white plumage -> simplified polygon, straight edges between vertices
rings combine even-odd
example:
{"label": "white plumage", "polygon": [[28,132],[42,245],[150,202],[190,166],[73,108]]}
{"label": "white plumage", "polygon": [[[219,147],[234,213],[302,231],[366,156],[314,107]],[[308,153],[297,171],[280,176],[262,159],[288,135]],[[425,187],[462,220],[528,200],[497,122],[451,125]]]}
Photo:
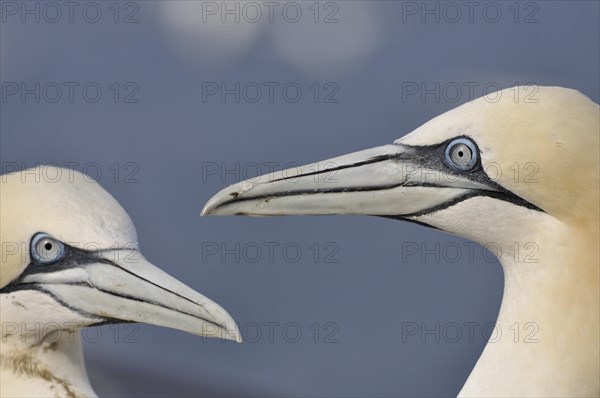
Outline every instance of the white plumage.
{"label": "white plumage", "polygon": [[505,272],[505,291],[497,324],[505,331],[517,323],[536,331],[537,342],[526,343],[506,337],[488,344],[461,392],[461,396],[514,396],[596,397],[600,394],[599,337],[599,185],[600,115],[599,106],[577,91],[555,87],[540,87],[535,96],[527,101],[516,101],[510,89],[496,93],[493,102],[481,98],[437,117],[395,143],[260,177],[228,187],[213,197],[204,208],[203,214],[234,215],[343,214],[377,215],[415,221],[485,244],[493,242],[501,249],[499,258]]}
{"label": "white plumage", "polygon": [[[0,320],[2,324],[2,339],[0,345],[0,396],[5,397],[88,397],[96,395],[89,383],[84,364],[80,332],[83,327],[110,322],[142,322],[183,330],[195,334],[241,340],[235,321],[220,306],[176,280],[147,261],[138,250],[136,231],[128,215],[110,194],[89,178],[71,170],[41,166],[35,169],[2,176],[0,195],[1,235],[2,242],[0,272]],[[42,173],[40,167],[50,168],[50,172]],[[52,179],[41,177],[45,175],[60,176]]]}

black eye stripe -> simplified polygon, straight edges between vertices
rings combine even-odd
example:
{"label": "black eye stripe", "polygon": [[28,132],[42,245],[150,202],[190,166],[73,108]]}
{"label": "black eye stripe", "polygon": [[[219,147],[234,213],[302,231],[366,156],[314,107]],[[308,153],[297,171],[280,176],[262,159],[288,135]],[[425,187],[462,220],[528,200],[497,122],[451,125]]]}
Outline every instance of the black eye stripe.
{"label": "black eye stripe", "polygon": [[[489,185],[495,188],[504,189],[499,185],[490,179],[484,170],[481,161],[480,151],[476,142],[467,136],[458,136],[449,139],[438,144],[431,145],[413,146],[411,145],[397,144],[407,149],[407,153],[398,159],[406,157],[416,161],[425,168],[451,175],[458,176],[483,184]],[[449,149],[450,144],[459,139],[465,139],[471,144],[470,148],[473,154],[475,154],[473,164],[471,168],[467,170],[462,170],[456,167],[451,167],[448,163],[446,153]]]}
{"label": "black eye stripe", "polygon": [[[406,154],[402,155],[399,159],[406,157],[417,162],[425,168],[440,172],[446,174],[464,178],[493,188],[496,191],[477,191],[461,199],[461,201],[471,197],[485,195],[494,197],[521,206],[534,210],[544,212],[544,210],[518,196],[491,179],[485,171],[481,162],[481,152],[476,142],[468,136],[458,136],[434,145],[415,146],[400,144],[395,144],[406,148]],[[472,167],[467,170],[460,170],[459,168],[451,167],[446,160],[446,152],[450,143],[461,138],[463,138],[469,141],[473,147],[472,151],[477,154],[476,158]]]}

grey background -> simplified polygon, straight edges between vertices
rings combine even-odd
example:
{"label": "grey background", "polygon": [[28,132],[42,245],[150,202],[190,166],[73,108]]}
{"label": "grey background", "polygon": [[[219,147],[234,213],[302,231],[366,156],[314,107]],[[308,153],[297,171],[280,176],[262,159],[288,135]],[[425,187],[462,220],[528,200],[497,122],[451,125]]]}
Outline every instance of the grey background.
{"label": "grey background", "polygon": [[[310,2],[297,2],[304,13],[298,23],[288,23],[276,9],[272,24],[265,15],[256,23],[228,21],[224,24],[210,14],[203,23],[201,3],[139,1],[136,8],[121,2],[118,23],[113,22],[113,2],[97,2],[103,13],[97,24],[81,17],[82,2],[69,23],[65,14],[57,23],[3,13],[0,42],[2,97],[0,116],[2,171],[45,163],[80,162],[74,168],[90,172],[124,206],[136,224],[142,251],[148,259],[225,307],[241,325],[247,343],[241,344],[204,339],[177,331],[141,325],[128,340],[125,326],[88,331],[85,348],[89,373],[98,394],[106,396],[448,396],[457,394],[486,343],[482,326],[495,320],[501,302],[503,279],[501,266],[480,246],[457,253],[450,250],[457,245],[464,248],[464,240],[419,226],[385,219],[357,217],[199,218],[200,208],[216,191],[237,180],[256,175],[256,164],[266,173],[265,162],[302,164],[393,141],[437,115],[469,100],[466,82],[476,82],[475,97],[481,96],[483,85],[509,87],[517,83],[566,86],[579,90],[599,102],[599,3],[595,1],[559,1],[521,2],[516,23],[513,2],[494,2],[485,17],[481,12],[487,3],[479,2],[471,20],[462,2],[460,19],[444,3],[428,2],[426,6],[440,9],[439,21],[419,10],[416,15],[406,12],[411,5],[393,1],[320,3],[319,23],[314,23]],[[304,92],[295,104],[276,94],[273,101],[248,102],[249,92],[236,103],[232,96],[202,98],[203,83],[265,82],[297,83]],[[52,92],[41,93],[40,101],[6,94],[11,83],[33,87],[37,81],[43,86],[53,82],[98,83],[104,92],[98,103],[85,100],[78,89],[72,102],[64,97],[52,104]],[[403,336],[402,327],[409,322],[428,327],[479,322],[472,342],[465,333],[453,343],[455,334]],[[315,102],[309,87],[315,82],[337,84],[336,103]],[[137,103],[114,102],[109,85],[135,83]],[[403,96],[403,87],[413,83],[448,89],[445,96]],[[239,260],[233,255],[208,255],[205,248],[211,244],[240,245]],[[406,256],[406,243],[431,247],[440,255]],[[303,249],[297,263],[285,258],[281,248],[286,244]],[[216,165],[218,171],[239,169],[225,175],[208,175],[205,170]],[[271,262],[264,242],[279,243]],[[321,22],[337,6],[337,24]],[[334,247],[336,263],[326,263],[322,257]],[[250,250],[258,245],[265,249],[257,262]],[[124,14],[134,12],[137,23],[123,23]],[[317,242],[321,256],[316,262],[310,247]],[[299,325],[302,337],[294,344],[295,330],[288,325]],[[271,340],[267,322],[279,322]],[[452,86],[464,89],[457,99]],[[315,343],[314,322],[321,329]],[[132,170],[137,183],[125,177]],[[497,8],[503,13],[493,24]],[[114,162],[121,173],[114,178]]]}

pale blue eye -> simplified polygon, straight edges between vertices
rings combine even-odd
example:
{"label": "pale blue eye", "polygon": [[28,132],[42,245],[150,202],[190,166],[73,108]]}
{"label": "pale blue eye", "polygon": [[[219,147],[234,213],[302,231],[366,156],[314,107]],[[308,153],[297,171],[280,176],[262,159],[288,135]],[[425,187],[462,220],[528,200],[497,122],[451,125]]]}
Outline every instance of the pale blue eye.
{"label": "pale blue eye", "polygon": [[64,254],[64,244],[45,233],[38,233],[32,238],[31,245],[31,255],[38,263],[47,264],[53,263],[61,259]]}
{"label": "pale blue eye", "polygon": [[478,157],[476,146],[473,142],[465,138],[457,138],[448,144],[445,153],[445,159],[448,165],[455,170],[464,171],[470,170],[476,165]]}

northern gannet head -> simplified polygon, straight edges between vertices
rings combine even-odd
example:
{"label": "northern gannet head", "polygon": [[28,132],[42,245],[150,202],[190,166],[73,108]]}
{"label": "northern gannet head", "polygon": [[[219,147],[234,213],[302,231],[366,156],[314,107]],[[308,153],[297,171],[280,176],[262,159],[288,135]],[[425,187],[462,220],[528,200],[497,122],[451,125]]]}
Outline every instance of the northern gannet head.
{"label": "northern gannet head", "polygon": [[[213,196],[201,211],[203,215],[244,215],[259,216],[347,214],[380,216],[411,221],[430,226],[470,239],[493,248],[504,268],[505,278],[504,296],[497,323],[504,337],[487,346],[461,392],[465,396],[596,396],[600,393],[599,360],[599,159],[600,107],[577,91],[555,87],[540,87],[531,100],[515,97],[516,92],[523,93],[525,88],[516,87],[470,102],[435,118],[394,143],[259,177],[232,185]],[[507,337],[515,327],[534,336],[532,345]]]}
{"label": "northern gannet head", "polygon": [[[255,178],[232,185],[213,196],[202,210],[202,215],[240,215],[261,216],[349,214],[383,216],[420,222],[482,242],[498,239],[497,228],[489,222],[490,210],[502,208],[505,219],[524,214],[544,215],[566,221],[597,222],[586,210],[598,213],[598,105],[575,90],[553,87],[540,87],[532,102],[515,101],[514,89],[508,89],[489,96],[494,102],[484,97],[440,115],[394,143]],[[443,213],[445,217],[428,217]]]}
{"label": "northern gannet head", "polygon": [[[18,378],[46,374],[22,369],[46,369],[49,374],[63,374],[55,388],[79,384],[56,362],[60,359],[46,360],[48,346],[56,348],[56,344],[45,346],[44,341],[53,339],[52,334],[73,332],[87,326],[119,322],[140,322],[178,329],[194,334],[240,340],[236,323],[222,307],[172,277],[147,261],[138,250],[136,230],[130,218],[118,202],[95,181],[75,171],[47,166],[0,176],[1,253],[0,274],[0,317],[2,324],[2,342],[0,356],[3,372],[12,371],[14,377],[2,373],[2,393],[15,394],[10,385],[20,380],[27,386],[36,385]],[[78,352],[64,338],[63,352]],[[36,391],[15,390],[25,396],[34,396]],[[84,379],[79,385],[79,391],[86,391]],[[69,365],[78,360],[65,361]],[[71,392],[65,387],[64,395]]]}

